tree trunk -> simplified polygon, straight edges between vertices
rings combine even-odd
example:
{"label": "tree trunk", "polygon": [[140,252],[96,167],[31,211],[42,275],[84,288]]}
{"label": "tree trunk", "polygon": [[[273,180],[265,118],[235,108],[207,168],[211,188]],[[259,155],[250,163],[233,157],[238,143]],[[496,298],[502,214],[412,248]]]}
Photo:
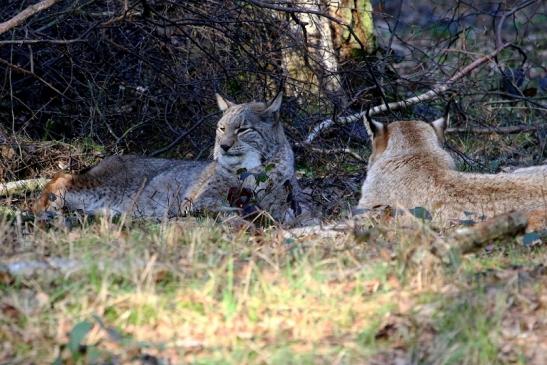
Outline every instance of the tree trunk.
{"label": "tree trunk", "polygon": [[288,48],[284,54],[284,66],[289,77],[297,82],[298,86],[288,91],[298,95],[305,91],[310,92],[324,92],[337,105],[345,105],[347,97],[340,71],[343,64],[367,54],[374,46],[372,11],[370,0],[340,0],[336,1],[318,0],[308,1],[296,0],[294,6],[303,12],[287,14],[293,35],[303,47]]}
{"label": "tree trunk", "polygon": [[330,4],[329,9],[330,15],[338,19],[345,24],[350,25],[350,28],[331,22],[331,26],[333,31],[333,44],[339,55],[339,61],[342,63],[349,60],[361,57],[369,53],[373,50],[375,44],[372,13],[372,6],[370,0],[341,0],[337,1],[328,1]]}

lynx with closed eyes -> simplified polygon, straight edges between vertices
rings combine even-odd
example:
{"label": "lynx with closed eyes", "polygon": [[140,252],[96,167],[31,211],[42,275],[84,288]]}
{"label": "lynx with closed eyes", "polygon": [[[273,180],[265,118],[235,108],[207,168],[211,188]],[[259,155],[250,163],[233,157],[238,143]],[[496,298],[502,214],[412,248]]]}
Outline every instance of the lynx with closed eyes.
{"label": "lynx with closed eyes", "polygon": [[91,215],[106,211],[140,217],[168,218],[201,212],[216,212],[231,211],[237,208],[227,197],[235,190],[251,192],[253,205],[282,224],[295,225],[310,213],[295,177],[293,152],[278,117],[282,99],[281,93],[270,103],[255,102],[235,104],[217,94],[217,103],[223,114],[217,124],[213,161],[197,161],[158,159],[135,156],[114,156],[107,158],[87,172],[79,175],[59,173],[47,184],[35,206],[38,213],[63,209],[83,211]]}

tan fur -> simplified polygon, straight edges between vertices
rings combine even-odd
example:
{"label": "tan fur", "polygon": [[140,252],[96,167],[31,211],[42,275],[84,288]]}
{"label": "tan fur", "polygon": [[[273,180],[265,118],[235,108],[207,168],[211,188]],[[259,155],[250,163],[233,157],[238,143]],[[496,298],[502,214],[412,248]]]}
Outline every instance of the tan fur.
{"label": "tan fur", "polygon": [[[195,212],[222,212],[235,210],[227,200],[229,193],[235,189],[250,191],[258,206],[279,222],[293,224],[309,212],[295,177],[293,153],[284,133],[282,125],[276,118],[281,102],[281,94],[269,104],[259,103],[235,104],[217,95],[218,104],[223,113],[218,125],[214,150],[214,161],[189,161],[160,159],[132,156],[111,156],[84,174],[74,175],[59,173],[47,184],[35,205],[35,213],[63,210],[81,210],[89,214],[107,212],[134,216],[159,218],[181,216]],[[257,182],[254,176],[264,172],[269,180]],[[248,172],[242,179],[242,169]]]}
{"label": "tan fur", "polygon": [[[372,157],[369,163],[367,176],[362,188],[362,195],[358,205],[358,209],[368,209],[383,205],[407,208],[422,207],[431,212],[437,221],[445,223],[482,219],[515,209],[523,209],[529,211],[531,220],[536,226],[545,225],[544,217],[547,210],[547,169],[543,166],[523,169],[514,173],[486,174],[469,173],[456,171],[454,159],[442,148],[444,129],[421,121],[401,121],[388,124],[386,132],[374,136]],[[379,150],[377,138],[381,139]]]}

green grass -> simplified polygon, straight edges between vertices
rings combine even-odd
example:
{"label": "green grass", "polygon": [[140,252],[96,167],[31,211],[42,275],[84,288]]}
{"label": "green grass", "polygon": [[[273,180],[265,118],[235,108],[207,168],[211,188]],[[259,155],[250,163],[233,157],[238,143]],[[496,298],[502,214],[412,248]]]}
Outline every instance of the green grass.
{"label": "green grass", "polygon": [[[77,260],[81,265],[78,270],[63,274],[52,272],[5,281],[0,288],[0,342],[5,344],[0,354],[5,361],[51,363],[56,359],[69,363],[101,362],[113,358],[130,361],[146,354],[165,362],[207,364],[269,364],[366,363],[405,356],[430,364],[483,364],[504,363],[501,348],[508,343],[503,338],[503,324],[515,299],[514,286],[504,286],[503,280],[484,272],[503,273],[535,267],[547,257],[545,248],[527,250],[514,243],[499,246],[493,253],[482,253],[465,257],[460,267],[433,271],[426,267],[412,266],[403,252],[411,246],[426,243],[429,230],[422,227],[378,227],[383,233],[376,243],[355,241],[350,232],[335,238],[308,237],[288,240],[274,227],[257,236],[233,231],[209,220],[177,222],[165,224],[135,223],[123,227],[103,219],[79,228],[32,229],[24,239],[27,249],[21,253],[21,241],[9,241],[11,261],[63,257]],[[545,275],[524,284],[545,295]],[[89,323],[89,330],[77,335]],[[495,294],[488,288],[496,285]],[[4,227],[8,233],[14,227]],[[516,356],[522,356],[514,346]]]}

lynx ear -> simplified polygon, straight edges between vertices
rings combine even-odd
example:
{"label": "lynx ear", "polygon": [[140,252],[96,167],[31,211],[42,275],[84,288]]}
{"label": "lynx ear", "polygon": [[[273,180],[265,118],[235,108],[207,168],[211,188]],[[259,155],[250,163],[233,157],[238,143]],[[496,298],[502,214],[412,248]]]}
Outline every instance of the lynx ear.
{"label": "lynx ear", "polygon": [[434,120],[431,124],[440,140],[444,142],[444,135],[450,121],[450,115],[447,113],[444,117]]}
{"label": "lynx ear", "polygon": [[442,143],[444,143],[445,137],[445,132],[448,127],[450,123],[450,109],[453,103],[453,99],[450,99],[446,106],[445,105],[444,115],[443,117],[433,121],[431,124],[433,127],[439,139]]}
{"label": "lynx ear", "polygon": [[264,112],[270,114],[274,114],[278,112],[279,112],[281,105],[283,97],[283,92],[279,92],[272,102],[270,104],[265,110]]}
{"label": "lynx ear", "polygon": [[370,117],[369,113],[368,109],[365,115],[364,122],[367,133],[372,141],[377,137],[385,134],[387,127],[386,125],[380,122],[375,121]]}
{"label": "lynx ear", "polygon": [[236,104],[226,99],[219,94],[217,92],[215,95],[219,109],[223,112],[230,107],[234,105]]}
{"label": "lynx ear", "polygon": [[387,148],[389,135],[388,134],[388,129],[387,125],[380,122],[375,121],[371,118],[369,114],[369,110],[368,109],[365,115],[364,122],[367,132],[369,136],[372,149],[372,153],[369,159],[369,168]]}

